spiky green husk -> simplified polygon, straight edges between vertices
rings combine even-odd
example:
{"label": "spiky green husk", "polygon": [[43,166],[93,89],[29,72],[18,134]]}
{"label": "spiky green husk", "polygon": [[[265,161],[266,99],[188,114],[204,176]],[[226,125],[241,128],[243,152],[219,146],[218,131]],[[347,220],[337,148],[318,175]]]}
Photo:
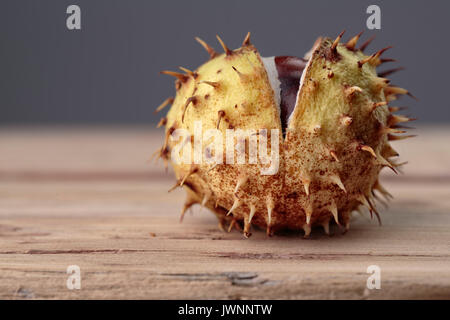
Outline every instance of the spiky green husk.
{"label": "spiky green husk", "polygon": [[[383,50],[370,56],[355,48],[359,35],[351,39],[345,44],[339,43],[342,33],[334,42],[329,39],[319,39],[311,51],[308,64],[303,74],[295,108],[287,127],[286,138],[280,136],[280,165],[276,175],[260,175],[263,164],[223,165],[200,164],[194,165],[184,165],[172,164],[177,178],[177,186],[184,186],[188,195],[183,211],[197,202],[215,212],[221,225],[227,222],[231,227],[239,222],[244,225],[244,235],[249,236],[252,224],[267,229],[268,234],[281,229],[304,230],[307,237],[314,226],[322,226],[328,234],[330,220],[348,229],[351,212],[363,205],[378,216],[374,203],[374,190],[387,194],[378,181],[379,172],[385,165],[395,170],[395,163],[388,159],[397,155],[388,142],[396,138],[392,133],[398,133],[397,124],[412,119],[393,115],[387,104],[399,94],[407,94],[407,90],[388,86],[389,80],[377,76],[376,67],[383,61],[379,58]],[[227,128],[252,129],[281,129],[279,109],[266,70],[257,50],[251,45],[247,36],[242,48],[232,51],[222,44],[226,53],[218,54],[200,39],[212,58],[193,72],[186,70],[188,74],[175,74],[177,93],[167,117],[162,123],[166,126],[166,139],[159,155],[168,161],[172,146],[168,136],[176,129],[183,128],[193,133],[193,122],[202,119],[203,131],[217,127],[224,135]]]}

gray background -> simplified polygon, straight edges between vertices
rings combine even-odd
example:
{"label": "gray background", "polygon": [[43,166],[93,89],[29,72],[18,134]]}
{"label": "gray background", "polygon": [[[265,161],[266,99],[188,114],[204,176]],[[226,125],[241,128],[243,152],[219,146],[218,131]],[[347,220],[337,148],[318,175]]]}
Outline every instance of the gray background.
{"label": "gray background", "polygon": [[[208,56],[193,38],[199,36],[217,48],[216,33],[232,48],[239,47],[247,31],[252,31],[252,41],[263,56],[282,55],[304,55],[319,34],[334,37],[343,29],[347,30],[345,39],[365,29],[364,39],[375,33],[377,38],[369,48],[368,53],[389,45],[395,46],[383,56],[399,59],[399,63],[385,65],[384,70],[396,66],[406,66],[406,70],[391,76],[394,83],[407,88],[421,100],[417,102],[408,98],[402,98],[397,105],[410,105],[408,113],[417,117],[422,122],[444,122],[450,119],[449,58],[450,54],[449,35],[450,1],[338,1],[334,0],[274,1],[199,1],[146,1],[136,0],[120,1],[2,0],[0,6],[0,124],[109,123],[149,123],[157,121],[162,116],[153,114],[153,109],[167,97],[174,94],[172,77],[157,74],[164,69],[174,70],[180,65],[193,69],[206,60]],[[66,9],[69,4],[78,4],[82,11],[82,31],[69,31],[66,27]],[[382,11],[382,29],[378,31],[366,30],[366,9],[369,4],[379,4]]]}

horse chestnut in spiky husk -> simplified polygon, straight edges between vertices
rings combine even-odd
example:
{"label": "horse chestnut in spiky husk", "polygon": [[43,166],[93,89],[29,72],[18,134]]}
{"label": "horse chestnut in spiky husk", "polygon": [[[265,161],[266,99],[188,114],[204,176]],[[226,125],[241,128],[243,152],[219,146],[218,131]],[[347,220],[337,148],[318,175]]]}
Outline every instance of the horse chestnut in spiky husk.
{"label": "horse chestnut in spiky husk", "polygon": [[[308,237],[313,226],[322,226],[328,234],[330,220],[348,229],[351,212],[363,205],[379,217],[374,205],[375,190],[386,196],[390,196],[378,181],[380,170],[386,166],[395,171],[398,165],[389,158],[399,155],[390,146],[389,141],[410,137],[394,135],[403,132],[399,123],[413,119],[391,114],[399,109],[387,104],[401,94],[410,94],[404,89],[389,85],[389,80],[383,77],[394,70],[377,75],[376,67],[382,63],[393,60],[379,58],[385,49],[368,56],[363,53],[366,43],[358,50],[355,46],[361,34],[354,37],[344,44],[340,43],[342,33],[333,41],[327,38],[319,38],[304,58],[288,57],[261,58],[255,47],[250,42],[248,33],[241,48],[232,51],[218,38],[225,52],[221,55],[200,39],[196,38],[208,52],[211,59],[194,71],[181,68],[186,73],[162,72],[176,77],[176,97],[167,99],[157,111],[172,103],[171,109],[159,124],[166,127],[165,145],[157,152],[167,163],[176,142],[169,138],[178,129],[184,129],[193,134],[195,121],[202,121],[202,132],[216,128],[225,136],[227,129],[267,129],[268,153],[279,144],[278,170],[273,174],[260,174],[267,165],[260,162],[239,164],[185,163],[172,163],[177,179],[177,186],[185,187],[188,195],[182,214],[196,202],[214,211],[222,228],[226,222],[229,228],[243,226],[244,234],[248,238],[252,225],[266,228],[269,235],[281,229],[303,230]],[[280,131],[277,140],[269,140],[273,128]],[[245,147],[250,143],[250,137],[245,137]],[[250,157],[248,150],[244,149],[246,160]],[[188,139],[189,148],[193,148],[192,139]]]}

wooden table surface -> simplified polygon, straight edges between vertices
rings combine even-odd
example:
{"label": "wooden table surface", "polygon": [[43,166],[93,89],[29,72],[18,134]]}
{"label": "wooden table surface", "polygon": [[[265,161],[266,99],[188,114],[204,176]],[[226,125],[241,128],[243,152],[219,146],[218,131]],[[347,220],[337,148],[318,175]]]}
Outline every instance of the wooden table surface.
{"label": "wooden table surface", "polygon": [[[181,225],[178,219],[184,196],[184,191],[166,192],[174,181],[171,171],[165,173],[162,165],[148,162],[150,156],[161,144],[162,132],[139,127],[31,128],[0,128],[0,299],[87,299],[96,298],[119,299],[307,299],[312,298],[341,299],[450,298],[450,126],[418,128],[419,137],[395,143],[402,160],[408,160],[404,175],[396,176],[384,171],[382,181],[395,197],[388,209],[382,210],[383,227],[363,216],[356,216],[348,233],[342,236],[336,228],[333,236],[328,237],[320,230],[314,230],[311,240],[304,240],[301,234],[289,234],[267,238],[264,231],[254,232],[249,240],[237,232],[225,233],[218,230],[216,218],[205,209],[194,208]],[[66,285],[68,265],[79,265],[81,272],[81,290],[69,290]],[[369,265],[379,265],[381,272],[381,290],[366,289]]]}

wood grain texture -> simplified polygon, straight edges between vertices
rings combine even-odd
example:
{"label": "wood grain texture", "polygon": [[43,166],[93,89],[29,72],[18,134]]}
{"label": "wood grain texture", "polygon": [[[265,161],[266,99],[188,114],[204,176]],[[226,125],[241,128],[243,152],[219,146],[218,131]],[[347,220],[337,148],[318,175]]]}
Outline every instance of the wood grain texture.
{"label": "wood grain texture", "polygon": [[[166,193],[174,180],[171,172],[165,173],[162,164],[149,163],[148,159],[161,143],[162,133],[140,128],[111,127],[97,128],[0,128],[0,299],[93,299],[212,299],[308,299],[312,298],[343,299],[450,298],[450,169],[449,128],[420,128],[419,137],[395,144],[403,160],[408,160],[404,175],[394,176],[386,171],[381,179],[395,197],[388,209],[382,210],[383,227],[365,216],[355,216],[348,234],[342,236],[336,227],[333,236],[328,237],[320,230],[313,230],[312,240],[303,240],[301,234],[293,233],[267,238],[264,231],[254,233],[247,241],[238,232],[224,233],[218,230],[215,216],[196,206],[180,225],[178,218],[184,196],[182,190]],[[66,267],[77,264],[81,268],[82,290],[68,290],[66,286]],[[378,265],[381,269],[381,290],[366,290],[368,265]]]}

